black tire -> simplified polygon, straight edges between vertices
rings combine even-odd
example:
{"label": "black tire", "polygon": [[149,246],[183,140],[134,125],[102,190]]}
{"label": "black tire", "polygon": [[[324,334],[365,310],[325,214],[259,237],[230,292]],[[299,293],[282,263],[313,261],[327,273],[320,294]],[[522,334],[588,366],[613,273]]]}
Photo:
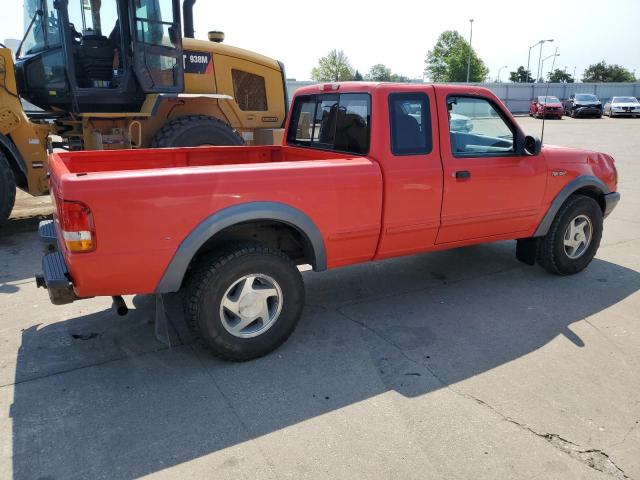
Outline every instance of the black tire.
{"label": "black tire", "polygon": [[[603,216],[601,208],[593,198],[582,195],[576,194],[570,196],[557,213],[546,236],[539,239],[537,254],[537,260],[540,265],[551,273],[559,275],[571,275],[579,272],[589,265],[596,253],[601,240],[603,225]],[[581,255],[575,259],[570,258],[565,249],[564,242],[564,236],[570,222],[580,215],[587,216],[592,226],[590,243]]]}
{"label": "black tire", "polygon": [[[257,243],[244,243],[204,256],[190,274],[184,286],[184,297],[185,315],[190,325],[203,344],[215,355],[225,360],[238,361],[245,361],[257,358],[271,352],[283,343],[293,332],[301,316],[305,298],[304,284],[300,272],[290,258],[280,251]],[[281,293],[279,314],[275,315],[272,323],[261,333],[249,338],[242,338],[238,335],[232,334],[225,325],[229,324],[228,311],[222,309],[223,298],[230,298],[229,289],[246,275],[261,275],[274,280]],[[254,329],[259,329],[261,320],[256,320]],[[245,330],[251,328],[253,324],[249,324]],[[242,297],[238,297],[239,304]]]}
{"label": "black tire", "polygon": [[13,172],[5,155],[0,151],[0,225],[6,221],[9,217],[15,204],[16,190],[16,186],[15,177]]}
{"label": "black tire", "polygon": [[235,146],[244,144],[243,138],[225,122],[219,119],[213,117],[202,115],[194,115],[176,118],[170,121],[161,128],[154,136],[152,143],[152,148],[185,147],[192,147],[206,145]]}

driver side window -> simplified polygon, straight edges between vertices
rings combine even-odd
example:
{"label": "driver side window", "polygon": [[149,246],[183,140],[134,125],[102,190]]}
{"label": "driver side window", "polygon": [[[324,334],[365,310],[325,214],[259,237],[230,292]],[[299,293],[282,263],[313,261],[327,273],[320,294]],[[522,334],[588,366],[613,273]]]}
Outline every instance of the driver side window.
{"label": "driver side window", "polygon": [[460,97],[450,96],[447,100],[448,108],[450,137],[453,156],[478,157],[508,155],[514,153],[514,135],[510,125],[505,122],[496,109],[487,99],[472,97]]}

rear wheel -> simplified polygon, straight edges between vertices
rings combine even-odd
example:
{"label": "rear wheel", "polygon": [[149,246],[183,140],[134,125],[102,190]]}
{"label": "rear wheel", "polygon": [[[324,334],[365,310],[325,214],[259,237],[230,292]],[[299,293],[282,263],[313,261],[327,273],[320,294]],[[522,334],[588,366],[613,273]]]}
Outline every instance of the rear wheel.
{"label": "rear wheel", "polygon": [[15,204],[16,188],[15,176],[4,154],[0,152],[0,225],[8,219]]}
{"label": "rear wheel", "polygon": [[594,199],[583,195],[572,195],[559,210],[546,236],[539,240],[537,256],[538,263],[549,272],[560,275],[567,275],[577,273],[585,268],[591,262],[597,251],[601,240],[603,224],[603,215],[600,207]]}
{"label": "rear wheel", "polygon": [[219,119],[213,117],[202,115],[194,115],[176,118],[172,120],[162,127],[155,135],[152,141],[152,148],[183,147],[190,147],[208,145],[217,145],[226,146],[243,145],[244,141],[242,137],[226,123]]}
{"label": "rear wheel", "polygon": [[282,252],[257,243],[247,243],[205,256],[189,276],[184,288],[185,312],[187,319],[197,335],[213,354],[227,360],[244,361],[259,357],[272,351],[284,342],[294,330],[301,316],[305,297],[302,278],[295,264]]}

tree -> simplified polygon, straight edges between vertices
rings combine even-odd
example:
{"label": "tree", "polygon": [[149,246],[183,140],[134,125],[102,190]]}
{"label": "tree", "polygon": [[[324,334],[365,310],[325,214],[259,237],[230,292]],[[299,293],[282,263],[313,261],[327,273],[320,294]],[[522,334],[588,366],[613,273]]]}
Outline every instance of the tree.
{"label": "tree", "polygon": [[314,81],[344,81],[354,79],[354,72],[349,62],[348,58],[342,50],[337,50],[333,49],[326,56],[319,59],[318,67],[314,67],[311,72],[311,76]]}
{"label": "tree", "polygon": [[409,83],[410,81],[409,77],[403,76],[405,75],[395,74],[396,73],[392,74],[391,79],[392,82]]}
{"label": "tree", "polygon": [[511,82],[518,83],[533,83],[533,78],[530,70],[526,70],[524,66],[519,66],[516,71],[511,71],[509,78]]}
{"label": "tree", "polygon": [[425,62],[425,73],[433,82],[466,82],[467,66],[469,56],[471,52],[470,71],[469,81],[480,82],[485,80],[488,74],[488,70],[484,63],[477,55],[466,40],[456,31],[444,31],[439,37],[433,49],[428,52]]}
{"label": "tree", "polygon": [[403,75],[392,73],[391,69],[382,64],[376,64],[371,67],[365,78],[370,81],[393,82],[409,82],[409,78]]}
{"label": "tree", "polygon": [[353,79],[355,81],[362,81],[364,80],[363,77],[358,70],[356,70]]}
{"label": "tree", "polygon": [[562,69],[556,69],[552,72],[548,72],[548,82],[555,83],[574,83],[573,77]]}
{"label": "tree", "polygon": [[634,76],[628,69],[616,64],[607,65],[604,60],[598,63],[590,65],[584,72],[583,77],[583,82],[634,82],[635,80]]}
{"label": "tree", "polygon": [[392,80],[392,74],[391,69],[382,64],[376,64],[371,67],[365,78],[371,81],[376,81],[387,82]]}

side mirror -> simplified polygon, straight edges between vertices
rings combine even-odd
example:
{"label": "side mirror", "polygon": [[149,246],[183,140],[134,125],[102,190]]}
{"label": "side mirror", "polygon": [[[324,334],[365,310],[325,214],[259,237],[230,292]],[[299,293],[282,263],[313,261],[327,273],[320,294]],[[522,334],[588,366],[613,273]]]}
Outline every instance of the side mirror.
{"label": "side mirror", "polygon": [[526,135],[524,139],[523,147],[525,154],[532,156],[538,155],[540,153],[542,145],[540,140],[537,136]]}

